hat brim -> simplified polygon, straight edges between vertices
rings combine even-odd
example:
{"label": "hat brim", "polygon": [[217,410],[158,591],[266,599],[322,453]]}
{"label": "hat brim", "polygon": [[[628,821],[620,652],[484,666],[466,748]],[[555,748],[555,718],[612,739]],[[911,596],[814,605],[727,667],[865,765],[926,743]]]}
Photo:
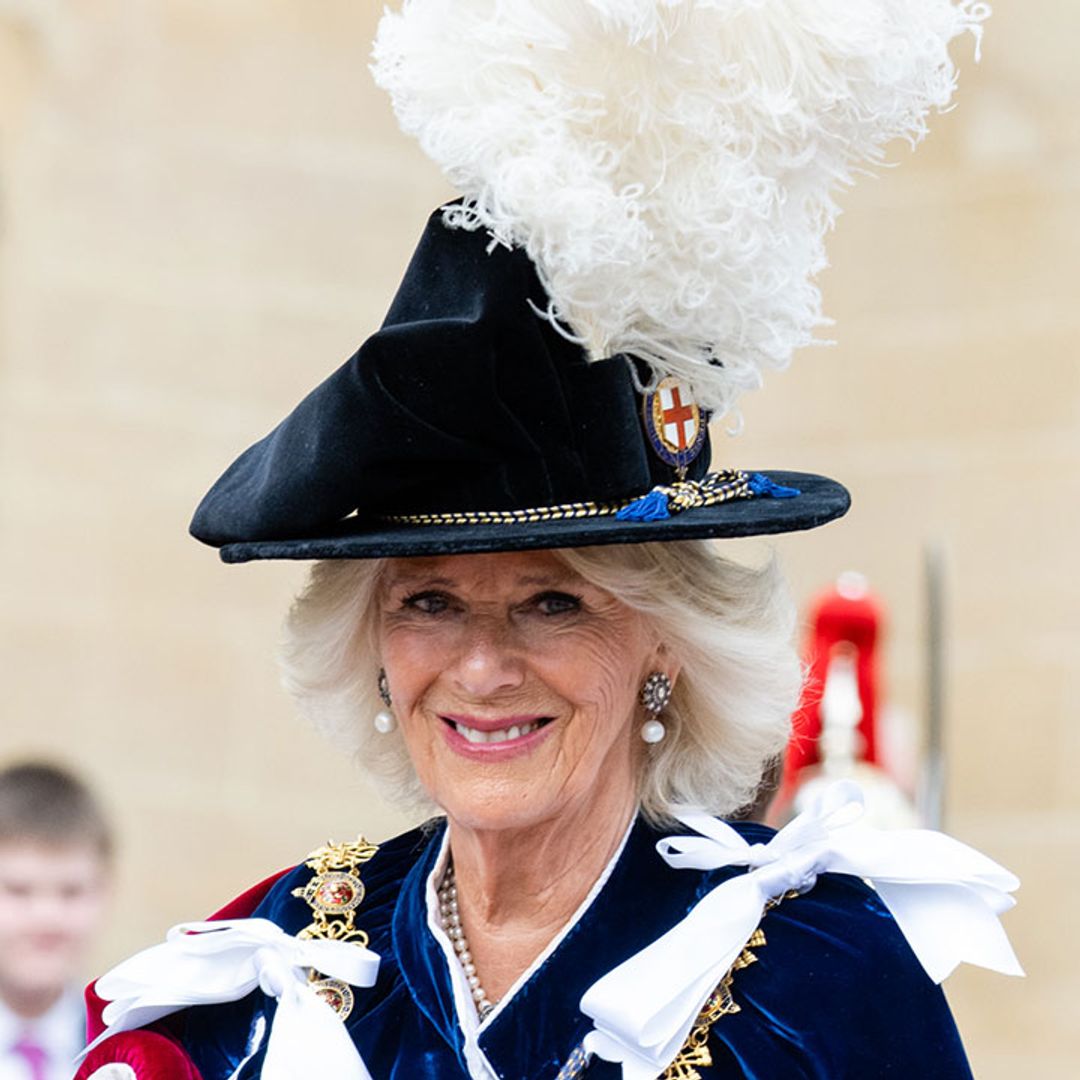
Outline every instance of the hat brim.
{"label": "hat brim", "polygon": [[798,488],[800,495],[790,498],[751,498],[688,510],[660,521],[622,521],[612,516],[491,524],[388,525],[353,517],[341,522],[323,536],[228,543],[220,549],[220,558],[227,563],[282,559],[309,560],[451,555],[713,538],[737,538],[809,530],[843,516],[851,505],[848,490],[835,480],[814,474],[766,470],[769,478],[784,486]]}

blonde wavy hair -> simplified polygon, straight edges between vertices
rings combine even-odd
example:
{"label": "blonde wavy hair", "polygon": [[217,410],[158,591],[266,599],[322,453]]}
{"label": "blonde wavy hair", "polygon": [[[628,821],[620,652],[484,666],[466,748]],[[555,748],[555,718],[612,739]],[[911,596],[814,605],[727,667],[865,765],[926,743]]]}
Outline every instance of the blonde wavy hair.
{"label": "blonde wavy hair", "polygon": [[[645,756],[639,786],[642,809],[653,821],[667,821],[677,805],[696,805],[722,817],[752,803],[766,769],[784,749],[801,684],[801,666],[793,644],[795,609],[775,558],[757,569],[722,558],[708,540],[558,550],[554,553],[586,581],[607,591],[646,617],[682,669],[663,717],[669,735]],[[314,564],[307,584],[288,613],[280,655],[283,682],[307,721],[353,754],[395,802],[431,809],[398,731],[386,736],[375,732],[371,719],[383,707],[378,695],[377,598],[384,561],[328,560]]]}

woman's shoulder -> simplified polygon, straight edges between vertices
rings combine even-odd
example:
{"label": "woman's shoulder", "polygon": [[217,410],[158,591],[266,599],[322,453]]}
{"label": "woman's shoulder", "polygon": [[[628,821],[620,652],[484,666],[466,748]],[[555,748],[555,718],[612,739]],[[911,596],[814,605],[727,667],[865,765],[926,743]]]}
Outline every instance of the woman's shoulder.
{"label": "woman's shoulder", "polygon": [[971,1077],[961,1039],[942,990],[926,974],[887,909],[865,883],[850,876],[825,873],[807,893],[785,899],[766,913],[756,934],[729,975],[731,1011],[712,1026],[710,1037],[715,1063],[753,1060],[758,1074],[850,1078],[870,1076],[920,1077],[924,1080],[960,1080]]}
{"label": "woman's shoulder", "polygon": [[[818,874],[802,891],[791,890],[770,903],[764,914],[757,939],[761,944],[754,961],[779,952],[806,977],[826,970],[834,980],[847,979],[855,989],[865,987],[868,976],[902,970],[929,986],[933,986],[894,919],[874,888],[865,879],[849,874],[826,872]],[[750,822],[726,822],[749,844],[766,844],[778,834],[772,827]],[[748,872],[727,867],[705,873],[704,887],[713,887],[734,875]]]}
{"label": "woman's shoulder", "polygon": [[[339,981],[327,978],[319,994],[351,1025],[401,990],[392,946],[392,920],[404,881],[443,830],[433,823],[374,845],[361,837],[345,843],[328,843],[310,852],[300,863],[253,888],[222,910],[231,919],[268,919],[288,935],[311,939],[354,943],[368,947],[379,959],[377,981],[354,998]],[[243,1076],[252,1075],[265,1048],[263,1034],[275,1013],[275,1003],[257,990],[238,1002],[186,1009],[174,1030],[199,1072],[206,1077],[235,1075],[244,1064]],[[252,1045],[260,1048],[253,1058]]]}
{"label": "woman's shoulder", "polygon": [[[803,1075],[791,1068],[796,1061],[813,1076],[915,1076],[956,1080],[970,1075],[961,1041],[941,988],[929,978],[885,904],[867,881],[849,874],[821,872],[806,891],[788,893],[768,906],[757,930],[724,981],[729,1010],[712,1025],[710,1042],[716,1061],[756,1059],[762,1075]],[[776,832],[757,824],[731,823],[749,844],[767,843]]]}

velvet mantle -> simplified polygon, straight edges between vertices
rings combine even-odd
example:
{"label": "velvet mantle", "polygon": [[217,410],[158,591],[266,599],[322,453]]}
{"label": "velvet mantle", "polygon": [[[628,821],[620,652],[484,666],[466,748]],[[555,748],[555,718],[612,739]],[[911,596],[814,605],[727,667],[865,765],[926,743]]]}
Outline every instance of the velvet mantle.
{"label": "velvet mantle", "polygon": [[[879,1077],[955,1080],[972,1076],[942,992],[928,979],[893,921],[872,890],[858,879],[828,873],[805,895],[788,899],[765,915],[762,925],[768,944],[755,950],[759,961],[736,974],[733,990],[740,1011],[721,1018],[711,1031],[712,1066],[699,1069],[703,1080],[864,1080]],[[498,1076],[508,1080],[553,1080],[591,1026],[577,1009],[582,994],[601,975],[670,928],[709,890],[734,871],[700,872],[668,868],[654,849],[661,834],[639,819],[601,892],[548,957],[480,1033],[480,1046]],[[385,843],[362,870],[367,892],[357,920],[383,959],[376,987],[359,991],[347,1026],[375,1080],[467,1079],[462,1032],[456,1020],[446,958],[427,927],[425,885],[439,854],[441,827],[410,832]],[[176,1031],[204,1080],[252,1080],[260,1075],[262,1050],[246,1061],[254,1035],[270,1018],[273,1002],[258,992],[233,1005],[188,1009]],[[310,910],[291,890],[308,882],[312,872],[302,865],[279,880],[254,911],[295,934],[310,921]],[[589,1080],[614,1080],[619,1069],[595,1059],[582,1074]],[[740,823],[736,827],[751,842],[767,841],[772,830]]]}

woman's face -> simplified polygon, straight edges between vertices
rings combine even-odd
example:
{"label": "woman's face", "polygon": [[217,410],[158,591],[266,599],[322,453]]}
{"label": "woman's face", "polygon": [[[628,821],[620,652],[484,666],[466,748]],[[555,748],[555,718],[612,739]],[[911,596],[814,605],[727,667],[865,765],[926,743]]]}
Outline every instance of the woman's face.
{"label": "woman's face", "polygon": [[637,696],[642,682],[652,670],[665,670],[657,643],[642,617],[607,592],[587,583],[548,551],[389,560],[380,589],[379,646],[397,717],[414,765],[426,790],[457,824],[473,828],[526,827],[558,816],[629,807],[635,798],[637,761],[643,744],[633,736],[642,720]]}

